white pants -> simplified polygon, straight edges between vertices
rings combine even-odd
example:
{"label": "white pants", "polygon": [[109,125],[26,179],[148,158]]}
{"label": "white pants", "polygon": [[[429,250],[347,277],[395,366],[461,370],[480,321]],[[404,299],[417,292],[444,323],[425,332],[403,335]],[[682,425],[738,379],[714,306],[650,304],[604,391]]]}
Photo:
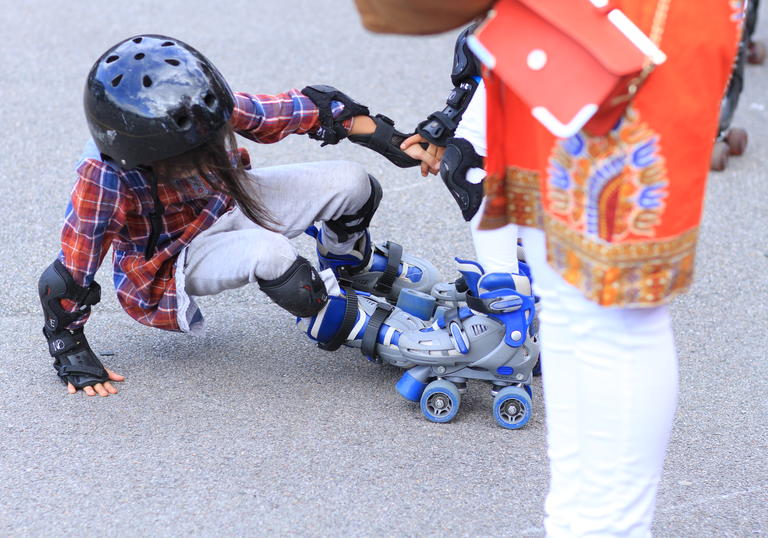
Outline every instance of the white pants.
{"label": "white pants", "polygon": [[[237,207],[220,217],[212,226],[195,237],[179,256],[176,269],[177,293],[180,327],[185,331],[199,334],[202,330],[202,317],[197,306],[191,296],[206,296],[241,287],[260,278],[270,280],[281,276],[296,261],[297,253],[290,240],[304,232],[306,228],[318,221],[322,222],[357,213],[368,200],[371,190],[367,172],[360,164],[344,161],[326,161],[312,163],[284,165],[259,169],[252,172],[253,182],[251,186],[277,222],[276,231],[270,231],[254,223]],[[331,252],[342,254],[348,252],[363,232],[353,234],[343,243],[339,242],[335,233],[323,225],[324,243]]]}
{"label": "white pants", "polygon": [[[546,504],[546,532],[551,537],[648,536],[654,509],[655,498],[676,405],[677,391],[677,363],[668,309],[664,307],[643,309],[606,309],[586,300],[580,292],[567,283],[546,264],[544,233],[538,230],[521,227],[520,232],[534,282],[534,290],[542,299],[540,331],[551,479]],[[482,207],[472,222],[472,235],[479,262],[487,272],[518,272],[516,240],[519,227],[513,224],[494,230],[481,231],[476,228],[483,212]],[[485,91],[481,82],[455,134],[469,140],[479,154],[485,155]],[[468,181],[477,182],[483,175],[476,173]]]}
{"label": "white pants", "polygon": [[548,536],[557,537],[640,537],[649,536],[656,496],[677,399],[677,363],[668,308],[603,308],[587,300],[577,289],[569,285],[546,264],[544,234],[538,230],[520,227],[521,234],[534,281],[534,290],[542,299],[540,334],[551,480],[546,503],[545,527]]}

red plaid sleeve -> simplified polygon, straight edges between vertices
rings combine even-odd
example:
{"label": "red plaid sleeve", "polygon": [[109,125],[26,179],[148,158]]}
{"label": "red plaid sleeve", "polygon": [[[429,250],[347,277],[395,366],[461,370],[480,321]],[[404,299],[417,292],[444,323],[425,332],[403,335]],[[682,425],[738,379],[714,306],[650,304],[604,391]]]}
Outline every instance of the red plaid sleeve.
{"label": "red plaid sleeve", "polygon": [[[102,163],[89,159],[83,162],[78,169],[79,177],[72,190],[70,202],[66,211],[64,224],[61,235],[61,250],[60,259],[77,283],[82,286],[88,286],[93,280],[95,274],[107,253],[119,225],[116,217],[121,208],[120,183],[117,174]],[[72,310],[75,305],[70,301],[61,301],[65,308]],[[85,323],[85,317],[68,328],[74,328]]]}
{"label": "red plaid sleeve", "polygon": [[[290,134],[304,134],[315,131],[319,126],[319,113],[315,104],[297,89],[292,89],[286,92],[275,95],[253,95],[242,92],[235,92],[235,108],[230,123],[236,131],[260,143],[275,143]],[[335,100],[332,104],[332,113],[335,117],[342,112],[345,106]],[[347,120],[343,123],[347,129],[351,128],[352,120]]]}

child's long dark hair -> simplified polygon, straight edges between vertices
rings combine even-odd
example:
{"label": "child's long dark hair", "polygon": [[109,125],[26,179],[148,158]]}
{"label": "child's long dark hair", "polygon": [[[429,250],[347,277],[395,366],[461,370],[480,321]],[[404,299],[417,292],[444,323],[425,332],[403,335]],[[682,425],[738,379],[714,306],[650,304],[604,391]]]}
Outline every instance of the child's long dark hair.
{"label": "child's long dark hair", "polygon": [[206,143],[183,154],[154,164],[154,168],[161,183],[168,185],[181,175],[186,176],[193,174],[206,181],[212,189],[230,195],[236,202],[245,215],[256,224],[273,231],[278,223],[263,204],[255,190],[244,188],[247,183],[254,181],[247,173],[241,156],[237,148],[235,134],[230,125],[225,125]]}

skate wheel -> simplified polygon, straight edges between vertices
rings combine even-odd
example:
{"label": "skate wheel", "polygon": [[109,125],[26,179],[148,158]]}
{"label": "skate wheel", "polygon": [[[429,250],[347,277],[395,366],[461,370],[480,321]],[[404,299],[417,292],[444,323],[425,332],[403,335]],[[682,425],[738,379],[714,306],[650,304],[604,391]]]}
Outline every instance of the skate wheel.
{"label": "skate wheel", "polygon": [[427,419],[433,422],[444,423],[451,421],[457,415],[460,405],[460,395],[458,390],[454,384],[445,380],[437,380],[428,384],[421,397],[420,404],[422,412]]}
{"label": "skate wheel", "polygon": [[725,136],[725,141],[729,148],[729,154],[735,156],[739,156],[743,154],[746,149],[748,142],[748,135],[745,129],[739,128],[731,128]]}
{"label": "skate wheel", "polygon": [[726,168],[730,151],[729,145],[722,141],[717,141],[714,146],[711,157],[711,170],[718,171],[722,171]]}
{"label": "skate wheel", "polygon": [[514,386],[508,386],[499,391],[494,399],[493,408],[494,417],[499,425],[508,429],[518,429],[523,427],[530,419],[532,412],[532,402],[531,398],[526,390],[520,387]]}
{"label": "skate wheel", "polygon": [[424,320],[428,320],[432,318],[436,307],[436,298],[425,293],[415,290],[406,288],[401,291],[397,303],[397,307],[412,315]]}
{"label": "skate wheel", "polygon": [[764,63],[766,55],[766,47],[764,43],[757,41],[753,41],[748,44],[747,58],[747,62],[754,65],[761,65]]}

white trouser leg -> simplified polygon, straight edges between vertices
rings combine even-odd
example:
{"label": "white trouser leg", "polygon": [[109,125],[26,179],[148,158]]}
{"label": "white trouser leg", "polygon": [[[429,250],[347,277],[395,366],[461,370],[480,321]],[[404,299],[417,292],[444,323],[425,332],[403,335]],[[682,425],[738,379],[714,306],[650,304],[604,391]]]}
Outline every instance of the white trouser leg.
{"label": "white trouser leg", "polygon": [[210,228],[196,237],[186,249],[184,273],[186,293],[198,296],[215,294],[224,290],[240,287],[259,278],[271,280],[282,275],[296,259],[296,251],[288,240],[299,235],[314,222],[329,220],[357,212],[367,201],[370,194],[370,185],[366,171],[355,163],[340,161],[323,162],[278,166],[260,169],[253,172],[253,188],[265,206],[277,221],[276,232],[264,229],[251,221],[237,208],[223,216]]}
{"label": "white trouser leg", "polygon": [[[478,261],[486,273],[500,272],[519,273],[516,239],[517,235],[517,225],[509,224],[501,228],[492,230],[479,230],[478,226],[484,212],[485,199],[483,203],[472,219],[470,227]],[[456,137],[464,138],[471,143],[478,155],[485,157],[487,153],[486,138],[486,92],[484,84],[481,80],[455,132]],[[466,181],[477,184],[486,176],[485,171],[479,168],[473,168],[467,171]],[[509,237],[515,237],[515,241],[509,241]]]}
{"label": "white trouser leg", "polygon": [[544,393],[546,406],[551,480],[546,506],[545,526],[548,536],[649,536],[657,489],[676,405],[677,391],[677,363],[668,308],[607,309],[586,300],[580,292],[568,284],[546,264],[543,232],[521,227],[527,258],[534,275],[534,289],[542,299],[541,335]]}
{"label": "white trouser leg", "polygon": [[[307,227],[318,221],[324,222],[348,215],[356,214],[370,198],[371,187],[367,172],[360,164],[348,161],[324,161],[309,163],[277,166],[256,170],[253,174],[256,178],[257,191],[266,205],[279,222],[279,231],[290,238],[296,237],[305,231]],[[335,233],[323,224],[324,244],[332,252],[342,254],[349,252],[363,232],[351,233],[345,242],[339,242]]]}
{"label": "white trouser leg", "polygon": [[514,224],[508,224],[498,229],[484,230],[477,229],[484,213],[485,199],[475,216],[471,219],[470,226],[477,259],[486,273],[502,272],[507,273],[519,273],[517,244],[518,226]]}

